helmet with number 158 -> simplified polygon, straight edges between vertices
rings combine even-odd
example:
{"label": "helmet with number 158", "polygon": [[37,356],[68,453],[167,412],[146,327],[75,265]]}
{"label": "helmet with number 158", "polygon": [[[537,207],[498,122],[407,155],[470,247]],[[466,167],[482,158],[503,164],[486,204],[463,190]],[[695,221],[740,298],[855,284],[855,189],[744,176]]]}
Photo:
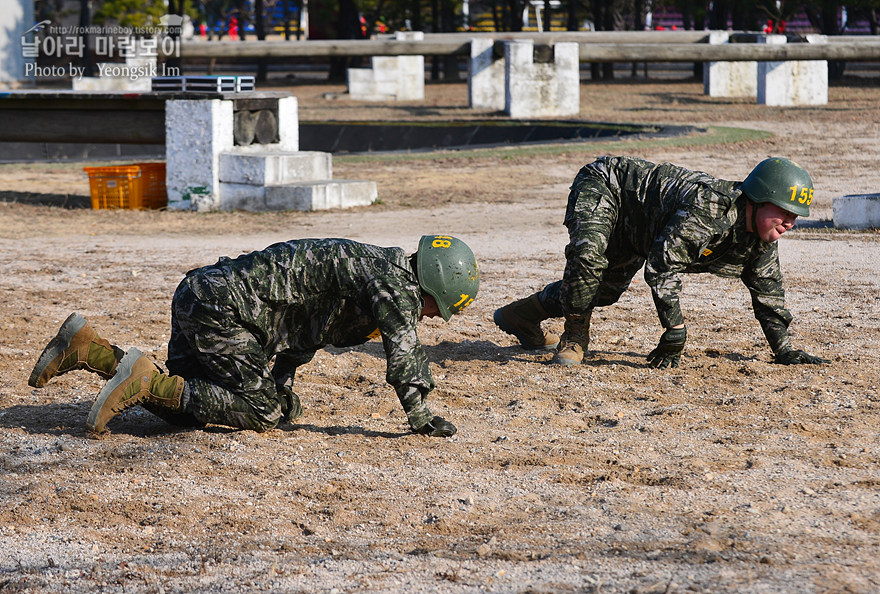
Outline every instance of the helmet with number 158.
{"label": "helmet with number 158", "polygon": [[474,255],[470,248],[462,241],[453,237],[442,235],[426,235],[421,238],[417,253],[417,274],[421,288],[435,299],[442,316],[447,322],[452,315],[459,312],[470,304],[476,296],[479,288],[480,272]]}
{"label": "helmet with number 158", "polygon": [[771,203],[794,215],[808,217],[814,192],[811,177],[804,168],[789,159],[777,157],[771,157],[760,162],[742,183],[742,190],[754,204]]}

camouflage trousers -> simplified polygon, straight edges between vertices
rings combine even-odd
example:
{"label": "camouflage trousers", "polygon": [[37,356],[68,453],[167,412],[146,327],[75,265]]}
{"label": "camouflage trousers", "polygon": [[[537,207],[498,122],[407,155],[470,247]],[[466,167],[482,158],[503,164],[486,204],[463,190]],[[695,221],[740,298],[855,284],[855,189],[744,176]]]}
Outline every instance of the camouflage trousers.
{"label": "camouflage trousers", "polygon": [[[258,431],[265,431],[275,427],[292,406],[290,388],[276,385],[268,357],[255,336],[240,322],[227,290],[219,289],[213,297],[205,288],[208,283],[199,284],[202,279],[190,276],[178,286],[172,301],[172,327],[168,350],[167,368],[170,374],[182,376],[186,381],[184,399],[187,412],[201,423],[214,423]],[[217,279],[211,281],[216,288]],[[194,285],[200,296],[193,291]]]}
{"label": "camouflage trousers", "polygon": [[606,176],[598,164],[590,164],[581,170],[575,180],[569,198],[565,222],[569,235],[569,242],[565,249],[566,263],[562,280],[546,285],[539,298],[547,311],[556,317],[564,315],[585,315],[594,308],[615,304],[629,286],[634,276],[644,265],[645,258],[635,253],[617,227],[620,216],[620,200],[618,192],[610,186]]}

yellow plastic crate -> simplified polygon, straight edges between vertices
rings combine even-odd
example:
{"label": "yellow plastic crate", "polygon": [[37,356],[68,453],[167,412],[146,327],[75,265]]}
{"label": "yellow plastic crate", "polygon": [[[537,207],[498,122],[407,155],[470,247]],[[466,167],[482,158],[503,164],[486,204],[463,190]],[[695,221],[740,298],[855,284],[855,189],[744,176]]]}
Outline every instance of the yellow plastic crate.
{"label": "yellow plastic crate", "polygon": [[89,177],[92,209],[159,209],[167,206],[167,195],[165,179],[166,169],[165,163],[139,163],[123,166],[89,167],[83,168]]}

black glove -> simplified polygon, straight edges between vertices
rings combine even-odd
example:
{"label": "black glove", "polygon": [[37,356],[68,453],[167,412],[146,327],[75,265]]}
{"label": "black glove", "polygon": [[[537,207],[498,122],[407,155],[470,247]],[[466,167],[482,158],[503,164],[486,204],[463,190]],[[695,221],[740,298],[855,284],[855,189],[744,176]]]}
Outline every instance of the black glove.
{"label": "black glove", "polygon": [[678,367],[681,354],[685,345],[687,335],[685,326],[681,328],[670,328],[665,331],[661,337],[657,346],[647,357],[650,366],[656,368],[664,369],[668,367],[674,368]]}
{"label": "black glove", "polygon": [[416,433],[433,437],[449,437],[454,435],[457,431],[456,427],[451,423],[438,416],[434,416],[430,421],[420,428],[415,431]]}
{"label": "black glove", "polygon": [[816,356],[810,355],[802,350],[788,349],[787,350],[781,351],[775,355],[775,363],[786,365],[807,364],[822,364],[829,363],[829,360]]}

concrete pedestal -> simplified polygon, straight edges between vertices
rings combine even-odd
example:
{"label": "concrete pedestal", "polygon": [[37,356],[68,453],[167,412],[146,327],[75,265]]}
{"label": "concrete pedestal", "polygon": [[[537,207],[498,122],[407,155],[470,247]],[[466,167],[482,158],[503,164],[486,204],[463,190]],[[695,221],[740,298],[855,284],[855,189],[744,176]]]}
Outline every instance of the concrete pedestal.
{"label": "concrete pedestal", "polygon": [[[713,97],[744,98],[757,98],[757,62],[753,61],[737,62],[724,62],[709,62],[705,64],[703,72],[704,94]],[[709,35],[709,44],[720,44],[729,43],[730,33],[721,31],[711,31]]]}
{"label": "concrete pedestal", "polygon": [[469,104],[470,108],[502,110],[513,118],[552,117],[575,115],[579,112],[580,85],[578,43],[558,43],[551,46],[535,46],[533,40],[505,41],[503,57],[497,52],[494,39],[474,38],[471,42],[468,83]]}
{"label": "concrete pedestal", "polygon": [[[745,61],[741,62],[709,62],[704,69],[704,94],[714,97],[745,98],[754,97],[758,104],[777,106],[818,105],[827,104],[827,61],[793,61],[765,62]],[[787,44],[786,35],[752,34],[746,36],[748,43]],[[709,44],[731,43],[731,33],[714,31],[709,34]],[[827,43],[827,37],[820,35],[807,35],[807,43]]]}
{"label": "concrete pedestal", "polygon": [[[425,75],[424,56],[376,56],[371,59],[371,68],[347,69],[348,91],[352,99],[371,101],[415,101],[424,99],[424,81]],[[393,39],[401,41],[419,41],[424,39],[423,32],[396,32]]]}
{"label": "concrete pedestal", "polygon": [[501,57],[496,57],[494,51],[494,40],[485,38],[471,38],[470,43],[470,54],[468,74],[468,95],[469,107],[473,109],[490,109],[500,111],[505,109],[505,60]]}
{"label": "concrete pedestal", "polygon": [[[297,100],[293,97],[283,97],[269,105],[265,99],[242,99],[237,113],[234,99],[170,100],[166,102],[166,181],[169,209],[187,209],[199,211],[234,210],[313,210],[371,204],[377,197],[377,185],[371,181],[332,180],[332,166],[330,153],[299,151]],[[250,137],[245,145],[241,138],[236,139],[235,116],[247,113],[252,114],[267,109],[278,121],[277,141],[266,144],[252,144]]]}
{"label": "concrete pedestal", "polygon": [[[757,103],[775,106],[824,105],[828,103],[828,76],[827,61],[808,61],[758,62]],[[809,43],[827,43],[827,37],[820,35],[808,35],[807,39]],[[785,37],[780,35],[767,35],[767,43],[785,43]]]}
{"label": "concrete pedestal", "polygon": [[505,111],[511,118],[520,119],[539,117],[555,117],[579,114],[579,59],[577,43],[557,43],[552,46],[552,60],[545,62],[536,59],[534,43],[530,40],[505,42]]}

